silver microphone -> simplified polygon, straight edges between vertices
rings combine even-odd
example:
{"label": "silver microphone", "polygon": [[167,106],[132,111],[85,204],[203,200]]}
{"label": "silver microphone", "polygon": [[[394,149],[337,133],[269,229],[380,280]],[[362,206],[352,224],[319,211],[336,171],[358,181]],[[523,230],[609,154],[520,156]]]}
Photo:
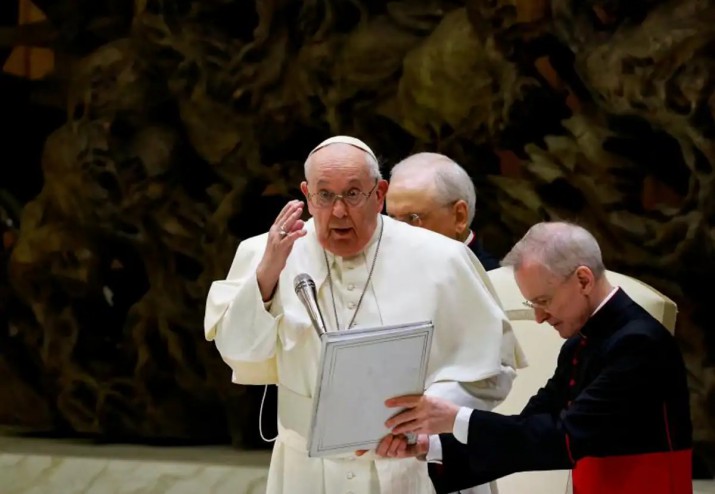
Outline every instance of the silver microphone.
{"label": "silver microphone", "polygon": [[326,328],[323,317],[317,302],[317,296],[315,283],[311,276],[306,273],[301,273],[296,276],[294,280],[294,289],[298,297],[303,304],[319,337],[326,332]]}

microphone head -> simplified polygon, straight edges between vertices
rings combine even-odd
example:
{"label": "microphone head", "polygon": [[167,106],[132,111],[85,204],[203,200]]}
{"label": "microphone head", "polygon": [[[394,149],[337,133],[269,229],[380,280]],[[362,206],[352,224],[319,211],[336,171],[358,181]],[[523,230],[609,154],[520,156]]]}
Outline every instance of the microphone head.
{"label": "microphone head", "polygon": [[297,293],[301,290],[305,288],[315,289],[315,282],[309,274],[305,273],[302,273],[297,275],[294,279],[294,289]]}

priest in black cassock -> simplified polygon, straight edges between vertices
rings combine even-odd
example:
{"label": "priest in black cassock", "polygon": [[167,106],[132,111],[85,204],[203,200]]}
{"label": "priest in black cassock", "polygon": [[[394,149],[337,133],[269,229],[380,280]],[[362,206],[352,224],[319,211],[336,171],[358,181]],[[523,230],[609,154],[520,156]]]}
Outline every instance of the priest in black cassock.
{"label": "priest in black cassock", "polygon": [[[584,229],[569,223],[537,223],[514,247],[501,264],[513,267],[517,284],[539,323],[548,322],[565,339],[553,377],[533,396],[519,415],[510,416],[458,407],[446,401],[424,396],[408,396],[388,400],[387,407],[408,407],[386,423],[394,432],[379,444],[377,453],[387,457],[420,456],[429,462],[430,476],[438,493],[451,492],[522,471],[573,469],[574,494],[692,494],[691,457],[692,433],[685,365],[674,338],[663,325],[607,280],[598,242]],[[417,444],[409,447],[402,434],[410,432],[419,434]]]}

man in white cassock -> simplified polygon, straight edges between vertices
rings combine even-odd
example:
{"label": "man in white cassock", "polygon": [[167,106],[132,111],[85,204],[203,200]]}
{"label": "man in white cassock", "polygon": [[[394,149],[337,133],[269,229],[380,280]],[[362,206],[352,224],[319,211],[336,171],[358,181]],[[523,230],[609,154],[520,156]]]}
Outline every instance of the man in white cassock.
{"label": "man in white cassock", "polygon": [[278,384],[278,435],[273,450],[267,485],[267,494],[425,494],[434,492],[425,461],[381,458],[373,453],[345,454],[327,458],[309,458],[307,444],[321,346],[307,312],[292,288],[294,277],[306,272],[315,280],[318,300],[329,331],[431,320],[435,328],[427,371],[426,394],[442,397],[467,406],[490,409],[504,399],[510,388],[500,377],[505,359],[516,368],[519,354],[508,322],[488,282],[484,268],[465,245],[424,229],[411,227],[381,214],[388,185],[381,177],[377,159],[365,142],[346,136],[338,136],[322,142],[309,155],[305,163],[305,180],[301,185],[312,220],[302,221],[303,201],[291,201],[284,207],[267,233],[240,243],[226,279],[214,282],[208,295],[205,318],[205,338],[214,341],[224,361],[233,369],[233,382],[248,384]]}

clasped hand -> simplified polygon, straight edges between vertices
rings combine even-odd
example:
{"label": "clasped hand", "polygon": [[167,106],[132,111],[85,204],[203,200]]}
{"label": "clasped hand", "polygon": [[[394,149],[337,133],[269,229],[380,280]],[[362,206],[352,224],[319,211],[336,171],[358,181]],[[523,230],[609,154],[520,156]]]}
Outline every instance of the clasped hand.
{"label": "clasped hand", "polygon": [[[439,398],[423,395],[407,395],[386,400],[385,405],[389,408],[404,408],[406,409],[386,421],[385,426],[391,429],[391,433],[382,439],[375,452],[380,456],[401,458],[427,454],[429,443],[428,436],[432,434],[449,433],[453,431],[455,420],[460,408],[451,402]],[[413,433],[418,435],[416,444],[408,444],[405,434]],[[366,450],[361,450],[355,453],[359,455],[365,454]]]}

